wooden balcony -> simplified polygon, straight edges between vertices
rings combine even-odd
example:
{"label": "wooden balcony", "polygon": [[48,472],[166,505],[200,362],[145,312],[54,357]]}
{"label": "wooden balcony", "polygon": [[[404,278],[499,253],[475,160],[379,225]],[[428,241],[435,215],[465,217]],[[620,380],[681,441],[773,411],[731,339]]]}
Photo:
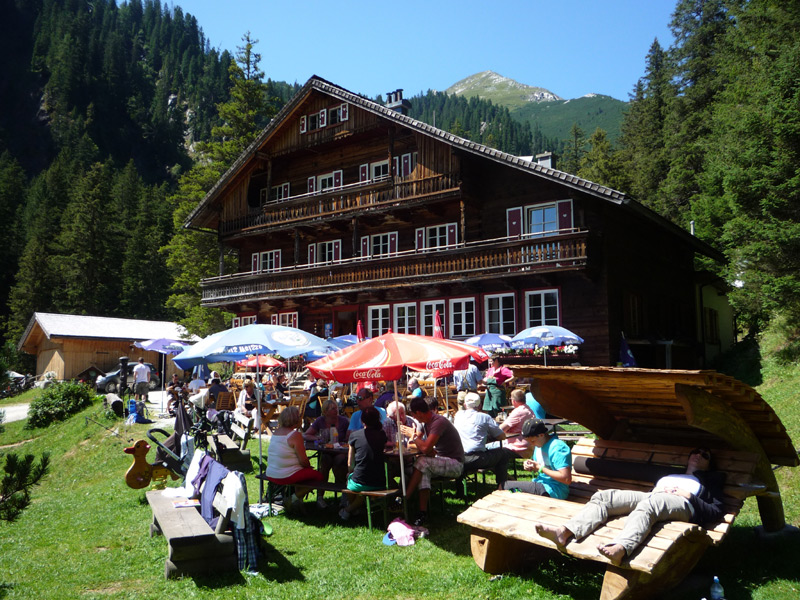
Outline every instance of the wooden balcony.
{"label": "wooden balcony", "polygon": [[520,276],[534,272],[572,270],[584,268],[587,260],[587,231],[570,230],[547,238],[504,238],[493,240],[465,243],[422,251],[407,251],[388,256],[368,258],[357,257],[324,264],[290,266],[269,272],[247,272],[206,279],[201,282],[202,294],[201,304],[205,306],[224,306],[231,303],[305,297],[394,288],[471,281],[501,277]]}
{"label": "wooden balcony", "polygon": [[349,219],[362,213],[389,210],[401,205],[406,207],[443,200],[460,194],[460,185],[454,175],[441,175],[422,179],[406,179],[387,177],[380,180],[354,184],[270,202],[248,215],[220,222],[220,234],[226,236],[241,233],[260,233],[267,228],[271,231],[294,227],[303,223],[334,218]]}

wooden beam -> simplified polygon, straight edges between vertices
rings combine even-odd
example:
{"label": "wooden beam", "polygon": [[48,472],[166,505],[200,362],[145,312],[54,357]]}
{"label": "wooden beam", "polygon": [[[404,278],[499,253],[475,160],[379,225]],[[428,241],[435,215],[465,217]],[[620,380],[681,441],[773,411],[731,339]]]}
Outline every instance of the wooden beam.
{"label": "wooden beam", "polygon": [[736,449],[751,452],[759,456],[759,460],[754,473],[757,478],[766,485],[766,491],[772,493],[757,497],[762,522],[766,531],[779,531],[786,525],[784,512],[779,492],[778,484],[765,450],[749,425],[738,412],[733,409],[723,400],[697,387],[677,383],[675,389],[677,398],[684,408],[688,423],[692,426],[709,432],[723,439]]}
{"label": "wooden beam", "polygon": [[602,438],[609,438],[613,436],[617,427],[617,421],[590,396],[579,390],[565,383],[534,379],[531,388],[535,398],[551,414],[579,423]]}

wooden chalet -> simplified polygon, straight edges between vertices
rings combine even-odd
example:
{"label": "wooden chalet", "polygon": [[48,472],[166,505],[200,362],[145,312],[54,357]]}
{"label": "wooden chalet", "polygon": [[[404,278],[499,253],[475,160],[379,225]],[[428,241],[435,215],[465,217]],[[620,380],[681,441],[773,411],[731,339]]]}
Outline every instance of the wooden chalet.
{"label": "wooden chalet", "polygon": [[439,311],[447,337],[461,339],[487,331],[511,335],[529,326],[554,323],[571,329],[586,339],[577,356],[565,360],[590,365],[616,364],[623,331],[641,367],[697,368],[733,342],[732,319],[716,288],[693,267],[696,254],[722,259],[713,249],[622,193],[541,164],[483,146],[408,117],[401,90],[391,93],[385,107],[315,76],[309,80],[189,215],[184,226],[218,233],[221,255],[238,252],[238,270],[201,281],[203,305],[235,312],[234,324],[261,323],[290,324],[321,336],[354,333],[360,318],[369,337],[388,331],[432,334],[435,311]]}

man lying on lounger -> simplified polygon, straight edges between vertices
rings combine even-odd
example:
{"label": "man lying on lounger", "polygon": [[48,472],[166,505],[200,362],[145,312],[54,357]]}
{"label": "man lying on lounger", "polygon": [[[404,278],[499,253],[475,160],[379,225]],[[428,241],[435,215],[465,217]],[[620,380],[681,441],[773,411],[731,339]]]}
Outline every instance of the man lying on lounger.
{"label": "man lying on lounger", "polygon": [[711,455],[707,448],[699,448],[691,451],[688,458],[688,465],[685,473],[665,476],[660,479],[651,492],[611,489],[596,492],[580,512],[567,522],[564,526],[556,527],[539,524],[535,526],[537,533],[563,547],[574,537],[579,540],[586,537],[612,518],[628,514],[622,532],[609,543],[598,545],[598,551],[617,566],[638,547],[646,537],[655,523],[670,520],[690,522],[702,525],[717,523],[724,512],[719,498],[723,474],[709,470]]}

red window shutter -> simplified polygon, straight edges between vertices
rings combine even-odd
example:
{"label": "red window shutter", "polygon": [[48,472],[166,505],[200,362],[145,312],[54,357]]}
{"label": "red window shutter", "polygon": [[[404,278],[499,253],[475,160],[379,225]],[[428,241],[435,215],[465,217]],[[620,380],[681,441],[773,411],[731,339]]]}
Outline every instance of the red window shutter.
{"label": "red window shutter", "polygon": [[260,253],[253,253],[252,255],[251,272],[255,272],[259,271],[259,263]]}
{"label": "red window shutter", "polygon": [[232,320],[232,327],[239,327],[241,323],[241,321],[240,317],[234,317]]}
{"label": "red window shutter", "polygon": [[326,109],[322,109],[319,113],[319,124],[320,128],[325,127],[327,123],[327,111]]}
{"label": "red window shutter", "polygon": [[359,167],[359,182],[365,182],[370,179],[369,174],[369,164],[364,164]]}
{"label": "red window shutter", "polygon": [[342,172],[343,171],[339,170],[333,172],[334,183],[334,187],[337,188],[342,186]]}
{"label": "red window shutter", "polygon": [[315,190],[316,177],[308,177],[307,181],[308,187],[308,193],[313,193]]}
{"label": "red window shutter", "polygon": [[349,118],[349,105],[345,103],[341,105],[340,112],[340,121],[347,121]]}
{"label": "red window shutter", "polygon": [[298,326],[298,313],[294,312],[291,317],[292,327],[297,328]]}
{"label": "red window shutter", "polygon": [[507,209],[507,234],[509,237],[520,236],[522,233],[522,207],[517,207],[515,208]]}
{"label": "red window shutter", "polygon": [[361,257],[370,257],[370,236],[362,236],[361,241]]}
{"label": "red window shutter", "polygon": [[341,241],[339,240],[335,240],[333,244],[333,261],[337,261],[341,260]]}
{"label": "red window shutter", "polygon": [[573,223],[572,200],[565,200],[557,202],[558,220],[558,226],[560,230],[567,230],[573,228]]}
{"label": "red window shutter", "polygon": [[389,235],[389,250],[390,254],[396,253],[398,249],[398,232],[391,232]]}
{"label": "red window shutter", "polygon": [[450,246],[457,244],[457,228],[455,222],[447,225],[447,245]]}
{"label": "red window shutter", "polygon": [[278,325],[278,316],[277,314],[273,314],[270,318],[270,323],[273,325]]}
{"label": "red window shutter", "polygon": [[304,115],[300,117],[300,133],[302,134],[306,133],[307,129],[307,117]]}
{"label": "red window shutter", "polygon": [[395,156],[394,158],[393,156],[393,171],[392,175],[397,176],[401,174],[399,157]]}
{"label": "red window shutter", "polygon": [[276,270],[281,268],[281,250],[277,250],[275,251],[274,252],[274,262],[275,268]]}
{"label": "red window shutter", "polygon": [[421,250],[425,249],[425,228],[416,228],[416,250]]}
{"label": "red window shutter", "polygon": [[316,243],[312,243],[308,245],[308,264],[311,265],[316,263]]}
{"label": "red window shutter", "polygon": [[406,177],[410,174],[411,170],[411,154],[404,154],[402,157],[402,177]]}
{"label": "red window shutter", "polygon": [[288,182],[283,184],[283,198],[285,199],[289,197],[290,195],[290,182],[289,184]]}

